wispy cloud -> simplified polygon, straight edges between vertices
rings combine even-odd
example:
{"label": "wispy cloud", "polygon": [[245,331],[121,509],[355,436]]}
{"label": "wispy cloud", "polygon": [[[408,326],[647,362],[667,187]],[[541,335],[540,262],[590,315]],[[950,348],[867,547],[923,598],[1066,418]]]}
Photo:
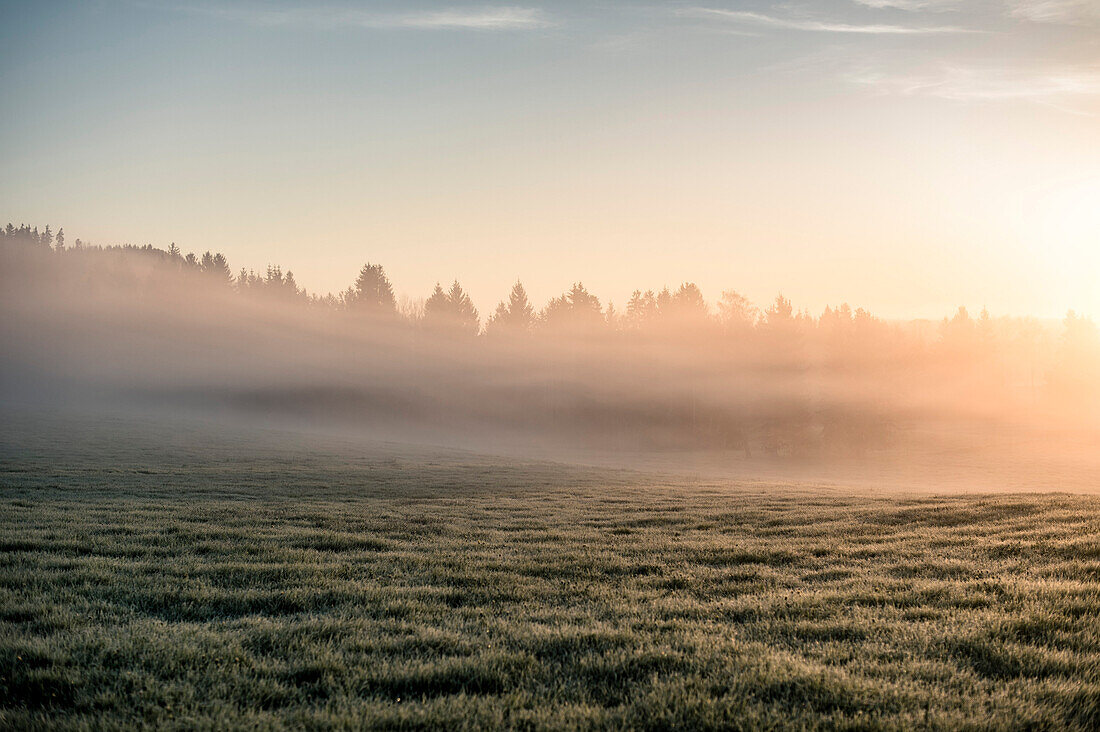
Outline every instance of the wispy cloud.
{"label": "wispy cloud", "polygon": [[[1100,21],[1100,0],[999,0],[999,2],[984,3],[980,6],[984,11],[999,15],[1006,12],[1013,17],[1035,22],[1071,25],[1085,24]],[[934,12],[960,10],[966,8],[966,0],[853,0],[857,3],[875,9],[896,9],[914,12],[925,11]]]}
{"label": "wispy cloud", "polygon": [[439,10],[381,13],[355,8],[332,6],[315,6],[274,8],[260,5],[231,7],[199,5],[179,6],[179,10],[256,25],[273,26],[293,26],[326,29],[349,28],[374,29],[471,30],[519,30],[549,26],[550,22],[542,10],[538,8],[511,6],[460,7]]}
{"label": "wispy cloud", "polygon": [[1026,101],[1044,104],[1075,113],[1086,113],[1073,105],[1094,100],[1100,96],[1100,68],[1067,67],[1063,68],[1006,70],[1007,69],[943,65],[937,69],[916,73],[899,73],[870,68],[853,69],[843,75],[847,81],[870,88],[880,93],[910,96],[924,96],[959,101]]}
{"label": "wispy cloud", "polygon": [[811,32],[855,34],[927,34],[970,33],[978,31],[952,26],[919,26],[880,24],[850,24],[798,17],[784,17],[748,11],[737,11],[712,8],[696,7],[679,10],[679,14],[694,17],[718,19],[726,22],[744,25]]}
{"label": "wispy cloud", "polygon": [[1008,0],[1011,16],[1035,22],[1073,25],[1100,22],[1100,1],[1096,0]]}
{"label": "wispy cloud", "polygon": [[858,3],[876,9],[896,9],[910,11],[932,11],[953,10],[959,7],[961,0],[854,0]]}

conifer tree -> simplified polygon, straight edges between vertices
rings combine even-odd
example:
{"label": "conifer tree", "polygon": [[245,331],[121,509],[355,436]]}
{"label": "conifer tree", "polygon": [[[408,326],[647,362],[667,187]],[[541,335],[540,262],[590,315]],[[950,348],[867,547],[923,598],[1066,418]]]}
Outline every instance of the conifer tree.
{"label": "conifer tree", "polygon": [[494,314],[490,318],[488,326],[492,331],[525,332],[531,329],[535,319],[534,309],[530,304],[523,285],[517,280],[512,289],[507,303],[502,301],[498,305]]}
{"label": "conifer tree", "polygon": [[391,283],[386,276],[383,267],[379,264],[366,263],[362,268],[352,289],[349,293],[348,304],[351,309],[376,315],[392,315],[396,313],[396,301]]}

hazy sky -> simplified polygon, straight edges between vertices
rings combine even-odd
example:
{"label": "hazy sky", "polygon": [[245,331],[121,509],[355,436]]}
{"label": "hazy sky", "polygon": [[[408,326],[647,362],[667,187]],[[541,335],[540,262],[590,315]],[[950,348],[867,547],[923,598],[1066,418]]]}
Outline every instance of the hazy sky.
{"label": "hazy sky", "polygon": [[383,263],[400,293],[425,297],[436,280],[461,279],[485,315],[519,276],[539,304],[577,280],[620,307],[631,290],[695,281],[710,299],[731,287],[762,303],[781,291],[812,310],[845,300],[888,316],[941,316],[958,305],[1055,317],[1071,307],[1100,316],[1100,0],[837,0],[830,2],[564,2],[493,4],[362,2],[81,1],[0,3],[0,219],[65,227],[68,238],[224,251],[234,268],[280,264],[312,291],[343,290],[366,260]]}

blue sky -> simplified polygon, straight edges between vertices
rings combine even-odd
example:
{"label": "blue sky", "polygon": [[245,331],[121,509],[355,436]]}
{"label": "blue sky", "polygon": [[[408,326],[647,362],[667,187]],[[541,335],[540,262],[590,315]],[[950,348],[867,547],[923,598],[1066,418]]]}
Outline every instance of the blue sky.
{"label": "blue sky", "polygon": [[0,4],[0,91],[7,103],[1,126],[0,217],[64,227],[71,238],[222,250],[236,268],[281,263],[313,291],[341,290],[365,260],[383,262],[401,293],[425,296],[435,281],[460,278],[485,312],[521,277],[537,300],[549,298],[577,280],[621,304],[631,290],[695,280],[712,300],[729,287],[762,302],[781,290],[812,310],[844,299],[888,315],[939,315],[959,304],[1051,316],[1069,307],[1098,312],[1096,219],[1089,212],[1100,183],[1100,3],[1096,0],[846,0],[833,2],[529,3],[250,3],[95,0]]}

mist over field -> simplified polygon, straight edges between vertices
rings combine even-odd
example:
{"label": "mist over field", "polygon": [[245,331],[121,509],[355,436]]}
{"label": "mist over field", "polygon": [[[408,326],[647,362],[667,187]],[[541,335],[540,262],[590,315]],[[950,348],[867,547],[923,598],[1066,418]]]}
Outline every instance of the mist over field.
{"label": "mist over field", "polygon": [[381,265],[366,265],[356,282],[339,296],[310,296],[278,268],[233,276],[223,256],[185,257],[175,249],[48,245],[29,230],[10,227],[3,241],[3,402],[7,408],[127,412],[171,418],[182,416],[558,458],[578,457],[669,467],[683,463],[725,473],[762,469],[758,459],[767,458],[770,468],[842,462],[850,468],[884,461],[928,466],[962,454],[987,467],[1064,458],[1066,468],[1091,470],[1100,403],[1100,340],[1093,322],[1070,313],[1062,323],[967,312],[963,307],[940,322],[883,320],[842,303],[816,315],[798,310],[784,295],[760,309],[730,289],[713,304],[690,282],[657,292],[637,292],[623,309],[606,305],[579,283],[541,308],[529,303],[520,284],[489,318],[481,318],[458,282],[421,302],[397,297]]}

